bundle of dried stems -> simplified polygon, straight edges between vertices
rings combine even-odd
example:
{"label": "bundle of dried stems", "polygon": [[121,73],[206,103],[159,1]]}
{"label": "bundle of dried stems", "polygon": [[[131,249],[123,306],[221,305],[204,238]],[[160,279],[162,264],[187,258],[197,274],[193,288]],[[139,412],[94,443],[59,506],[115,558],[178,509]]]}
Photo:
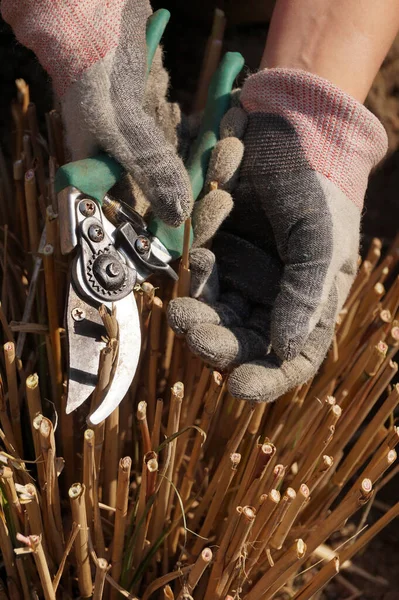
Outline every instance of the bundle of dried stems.
{"label": "bundle of dried stems", "polygon": [[[61,121],[54,110],[47,117],[47,139],[40,135],[34,105],[29,103],[28,87],[18,81],[19,99],[14,105],[13,178],[3,169],[1,184],[0,242],[2,279],[0,317],[4,348],[1,362],[0,409],[0,503],[1,596],[13,600],[35,596],[47,598],[154,598],[210,600],[221,599],[263,600],[280,597],[282,590],[302,600],[313,597],[369,540],[399,514],[398,502],[365,533],[361,526],[355,538],[330,555],[331,561],[316,565],[321,547],[397,473],[395,447],[399,440],[394,414],[399,402],[399,386],[392,383],[398,368],[393,359],[399,347],[399,236],[385,252],[379,239],[374,239],[339,319],[332,348],[316,379],[292,390],[273,404],[252,406],[228,395],[225,374],[216,372],[188,352],[182,339],[175,339],[166,325],[165,310],[169,299],[188,285],[189,271],[186,253],[182,267],[184,284],[174,290],[164,279],[145,283],[136,293],[143,333],[140,367],[125,399],[104,424],[85,430],[86,407],[70,415],[65,415],[64,377],[66,360],[62,322],[67,265],[60,253],[56,197],[53,188],[55,168],[64,161]],[[95,406],[110,376],[118,335],[116,318],[99,308],[110,337],[99,364],[99,383],[91,406]]]}

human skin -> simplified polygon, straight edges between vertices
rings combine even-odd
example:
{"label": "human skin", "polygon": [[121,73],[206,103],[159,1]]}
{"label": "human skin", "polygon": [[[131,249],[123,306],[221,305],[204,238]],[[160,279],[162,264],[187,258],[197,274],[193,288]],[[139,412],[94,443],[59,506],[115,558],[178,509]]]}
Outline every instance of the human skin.
{"label": "human skin", "polygon": [[273,14],[264,53],[261,62],[260,68],[285,67],[301,69],[318,75],[332,82],[361,102],[365,99],[379,68],[387,53],[399,29],[399,0],[277,0]]}

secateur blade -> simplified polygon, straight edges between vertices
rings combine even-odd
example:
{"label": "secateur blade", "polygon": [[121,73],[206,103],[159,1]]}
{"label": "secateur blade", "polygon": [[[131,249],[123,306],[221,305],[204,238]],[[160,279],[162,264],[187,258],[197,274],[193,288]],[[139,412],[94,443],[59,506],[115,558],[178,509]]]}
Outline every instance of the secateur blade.
{"label": "secateur blade", "polygon": [[97,382],[100,352],[105,347],[105,343],[102,339],[105,333],[105,328],[97,308],[85,302],[77,292],[73,283],[70,283],[66,311],[66,326],[68,345],[68,384],[66,408],[66,413],[69,414],[83,404],[89,397],[95,389]]}
{"label": "secateur blade", "polygon": [[116,316],[118,321],[119,335],[118,353],[112,371],[113,375],[99,407],[87,418],[90,425],[96,425],[104,420],[114,411],[126,394],[132,381],[136,371],[139,359],[141,346],[141,336],[139,315],[134,295],[130,295],[117,302],[117,311]]}

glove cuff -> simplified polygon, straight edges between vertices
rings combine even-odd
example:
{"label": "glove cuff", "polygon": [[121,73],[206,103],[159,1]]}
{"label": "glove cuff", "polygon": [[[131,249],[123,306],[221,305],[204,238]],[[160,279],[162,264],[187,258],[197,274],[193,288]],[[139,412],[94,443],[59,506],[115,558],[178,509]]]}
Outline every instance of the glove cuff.
{"label": "glove cuff", "polygon": [[[362,208],[368,177],[372,168],[383,158],[387,150],[387,137],[384,127],[373,114],[355,99],[327,80],[308,72],[296,69],[275,68],[263,70],[247,78],[241,94],[241,102],[247,113],[261,113],[280,116],[289,122],[296,132],[310,168],[323,175],[337,185],[358,208]],[[279,162],[282,158],[275,154],[270,159]]]}
{"label": "glove cuff", "polygon": [[[129,0],[115,0],[105,3],[101,0],[64,0],[57,2],[50,0],[2,0],[1,5],[2,18],[11,25],[18,40],[36,54],[41,64],[51,77],[56,94],[61,97],[72,83],[79,80],[82,74],[117,48],[120,38],[123,11]],[[151,13],[143,1],[139,6],[147,16]],[[143,46],[145,41],[143,32]]]}

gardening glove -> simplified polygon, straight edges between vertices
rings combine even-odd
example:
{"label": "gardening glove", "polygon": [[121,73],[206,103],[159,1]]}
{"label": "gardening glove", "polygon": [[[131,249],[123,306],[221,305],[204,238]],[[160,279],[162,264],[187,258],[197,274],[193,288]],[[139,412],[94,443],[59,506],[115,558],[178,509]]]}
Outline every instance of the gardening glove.
{"label": "gardening glove", "polygon": [[[156,121],[147,111],[154,97],[153,87],[162,80],[152,77],[149,82],[150,91],[145,98],[146,70],[146,22],[152,11],[147,0],[114,0],[108,3],[100,0],[1,0],[2,17],[13,27],[17,39],[35,52],[40,62],[52,77],[54,88],[61,101],[68,142],[74,160],[92,155],[101,148],[116,158],[126,169],[145,192],[155,213],[168,224],[177,226],[189,216],[192,206],[192,195],[187,173],[171,142],[167,140]],[[158,110],[158,120],[166,120],[163,112]],[[158,56],[154,69],[160,69]]]}
{"label": "gardening glove", "polygon": [[326,80],[306,72],[292,69],[271,69],[262,71],[248,78],[241,93],[242,111],[240,118],[226,114],[230,129],[222,122],[222,137],[234,133],[234,121],[248,121],[243,139],[245,149],[237,186],[233,192],[234,207],[213,240],[212,252],[205,248],[194,249],[191,258],[193,298],[174,299],[169,306],[169,322],[176,333],[186,335],[189,349],[217,368],[230,371],[228,386],[232,396],[253,401],[272,401],[295,386],[307,381],[315,374],[330,345],[338,312],[344,303],[357,270],[360,218],[369,172],[384,156],[387,146],[386,133],[379,121],[362,105]]}

